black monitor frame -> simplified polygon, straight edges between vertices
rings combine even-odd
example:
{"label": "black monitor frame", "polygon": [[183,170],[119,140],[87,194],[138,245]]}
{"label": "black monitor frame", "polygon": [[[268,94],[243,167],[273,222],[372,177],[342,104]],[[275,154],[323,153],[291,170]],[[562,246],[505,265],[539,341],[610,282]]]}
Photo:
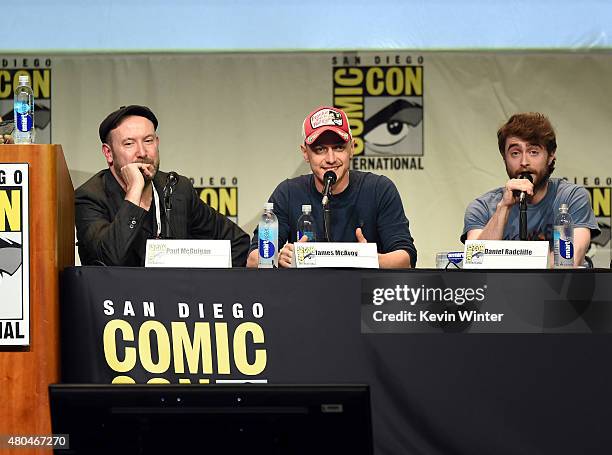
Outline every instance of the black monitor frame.
{"label": "black monitor frame", "polygon": [[57,384],[49,386],[53,434],[69,434],[69,450],[56,450],[55,454],[106,454],[111,453],[164,454],[168,453],[211,454],[247,453],[252,454],[333,454],[344,453],[369,455],[373,453],[373,444],[369,387],[365,385],[272,385],[268,384],[234,385],[141,385],[98,385]]}

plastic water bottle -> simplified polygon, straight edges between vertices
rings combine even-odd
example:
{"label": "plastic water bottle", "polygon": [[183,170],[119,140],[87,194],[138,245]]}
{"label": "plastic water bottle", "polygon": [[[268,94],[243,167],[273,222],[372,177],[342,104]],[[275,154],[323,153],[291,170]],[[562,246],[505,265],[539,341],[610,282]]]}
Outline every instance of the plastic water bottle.
{"label": "plastic water bottle", "polygon": [[15,90],[14,97],[14,118],[15,126],[13,134],[14,144],[29,144],[34,142],[34,98],[32,88],[30,87],[28,75],[20,75],[18,80],[19,84]]}
{"label": "plastic water bottle", "polygon": [[299,218],[297,224],[297,236],[296,240],[299,241],[305,234],[307,237],[307,241],[313,242],[316,241],[316,231],[314,219],[311,214],[312,209],[310,205],[302,205],[302,214]]}
{"label": "plastic water bottle", "polygon": [[278,222],[277,218],[273,212],[273,203],[266,203],[264,206],[264,212],[260,220],[258,230],[258,236],[259,242],[258,246],[259,252],[259,268],[272,268],[278,266]]}
{"label": "plastic water bottle", "polygon": [[573,222],[571,216],[568,212],[568,205],[563,203],[559,209],[559,213],[555,220],[553,236],[554,244],[554,262],[555,268],[568,268],[574,266]]}

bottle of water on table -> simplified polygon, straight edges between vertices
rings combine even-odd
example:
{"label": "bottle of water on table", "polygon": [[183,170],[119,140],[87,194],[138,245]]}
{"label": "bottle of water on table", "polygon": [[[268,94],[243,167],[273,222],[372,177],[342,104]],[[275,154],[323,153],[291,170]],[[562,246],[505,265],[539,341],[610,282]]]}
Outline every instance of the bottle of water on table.
{"label": "bottle of water on table", "polygon": [[278,221],[273,211],[273,203],[268,202],[264,206],[264,211],[259,223],[258,230],[259,268],[272,268],[278,266]]}
{"label": "bottle of water on table", "polygon": [[34,98],[32,89],[30,86],[28,75],[20,75],[18,80],[19,82],[14,93],[14,118],[15,126],[13,134],[13,139],[15,144],[30,144],[34,142]]}
{"label": "bottle of water on table", "polygon": [[302,205],[302,215],[299,217],[297,225],[297,235],[296,241],[299,241],[304,235],[307,237],[307,241],[312,242],[316,242],[316,229],[314,219],[311,213],[311,205]]}
{"label": "bottle of water on table", "polygon": [[554,252],[554,262],[555,268],[570,268],[574,266],[574,255],[573,232],[573,221],[569,213],[567,204],[562,204],[559,209],[559,213],[555,220],[553,236]]}

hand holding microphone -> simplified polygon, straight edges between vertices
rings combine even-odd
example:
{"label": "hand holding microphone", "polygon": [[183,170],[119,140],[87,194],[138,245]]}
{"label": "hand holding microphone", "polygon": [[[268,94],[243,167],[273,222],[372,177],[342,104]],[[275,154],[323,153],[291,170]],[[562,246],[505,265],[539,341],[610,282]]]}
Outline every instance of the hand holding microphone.
{"label": "hand holding microphone", "polygon": [[516,178],[511,179],[507,181],[501,204],[507,207],[512,207],[517,202],[521,201],[525,203],[527,196],[533,196],[533,178],[529,172],[523,172]]}
{"label": "hand holding microphone", "polygon": [[[519,179],[525,179],[532,183],[533,185],[533,178],[529,172],[524,172],[520,174]],[[521,191],[519,197],[519,203],[521,204],[525,204],[527,195],[526,191]],[[533,192],[530,194],[533,195]]]}

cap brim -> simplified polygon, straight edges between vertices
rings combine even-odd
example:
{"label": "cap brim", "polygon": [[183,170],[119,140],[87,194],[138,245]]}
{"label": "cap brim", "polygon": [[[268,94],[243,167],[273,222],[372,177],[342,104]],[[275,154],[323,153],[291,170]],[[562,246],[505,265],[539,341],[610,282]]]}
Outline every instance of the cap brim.
{"label": "cap brim", "polygon": [[340,128],[332,126],[323,126],[312,132],[305,140],[305,143],[309,145],[313,144],[318,138],[321,134],[327,131],[332,131],[338,135],[344,142],[348,142],[351,138],[351,135],[346,132]]}

